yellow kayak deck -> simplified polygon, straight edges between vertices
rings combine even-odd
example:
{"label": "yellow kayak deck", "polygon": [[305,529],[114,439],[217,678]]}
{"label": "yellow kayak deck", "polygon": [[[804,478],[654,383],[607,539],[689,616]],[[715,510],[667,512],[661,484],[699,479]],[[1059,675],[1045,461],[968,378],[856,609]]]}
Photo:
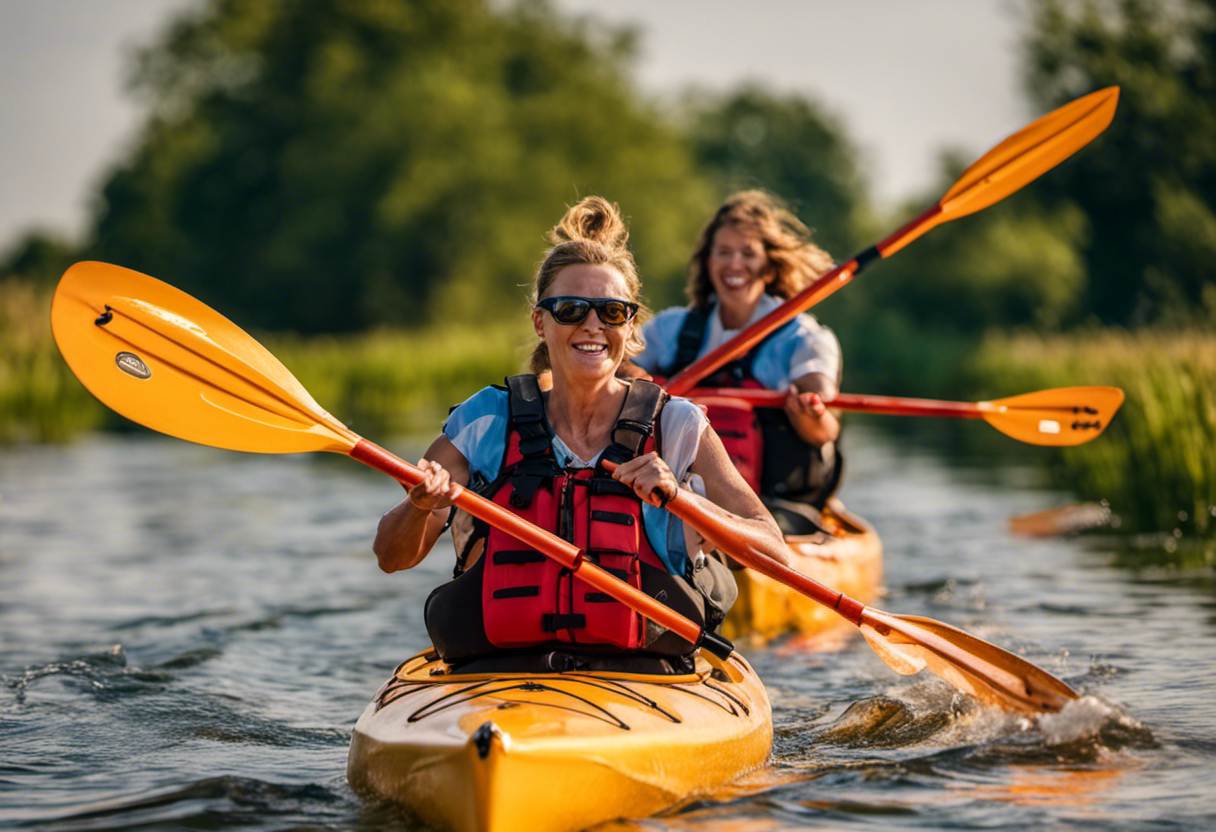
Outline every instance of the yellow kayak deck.
{"label": "yellow kayak deck", "polygon": [[730,659],[743,678],[733,683],[698,660],[697,673],[675,676],[599,672],[452,674],[432,651],[408,659],[378,693],[355,725],[348,761],[348,778],[353,787],[403,803],[428,822],[460,830],[574,830],[612,819],[644,817],[695,796],[704,795],[765,763],[772,739],[771,705],[750,663],[736,655]]}
{"label": "yellow kayak deck", "polygon": [[[791,551],[791,567],[866,604],[871,604],[880,591],[883,567],[882,541],[872,527],[835,501],[822,514],[829,532],[804,536],[787,536],[786,541]],[[723,628],[724,635],[733,640],[761,643],[787,633],[792,633],[807,641],[809,647],[827,648],[854,629],[837,614],[779,582],[750,570],[734,571],[740,596],[729,612]]]}

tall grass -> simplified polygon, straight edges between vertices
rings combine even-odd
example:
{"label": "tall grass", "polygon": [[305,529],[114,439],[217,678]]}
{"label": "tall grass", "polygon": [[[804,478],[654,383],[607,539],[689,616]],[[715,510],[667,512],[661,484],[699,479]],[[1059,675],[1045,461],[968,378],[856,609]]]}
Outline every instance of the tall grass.
{"label": "tall grass", "polygon": [[438,432],[447,409],[488,384],[501,382],[504,376],[521,371],[532,342],[526,327],[514,322],[481,328],[447,327],[440,330],[402,331],[383,330],[357,336],[309,338],[269,337],[263,342],[295,374],[321,405],[355,430],[373,437],[399,433]]}
{"label": "tall grass", "polygon": [[71,374],[55,347],[50,328],[50,292],[23,281],[9,279],[0,283],[0,443],[23,441],[61,441],[101,425],[106,416],[101,407]]}
{"label": "tall grass", "polygon": [[1108,499],[1113,509],[1135,529],[1216,535],[1216,332],[1188,332],[1103,330],[1056,336],[1018,335],[989,336],[967,366],[978,397],[1061,386],[1099,384],[1121,386],[1128,398],[1107,432],[1095,441],[1051,455],[1057,474],[1083,496]]}

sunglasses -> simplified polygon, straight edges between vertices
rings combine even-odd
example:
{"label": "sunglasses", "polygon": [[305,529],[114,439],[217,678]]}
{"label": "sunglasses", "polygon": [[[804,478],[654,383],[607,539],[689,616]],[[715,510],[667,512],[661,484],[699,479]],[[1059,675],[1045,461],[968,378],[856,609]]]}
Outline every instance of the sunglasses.
{"label": "sunglasses", "polygon": [[560,325],[577,325],[582,323],[593,308],[602,324],[612,327],[619,327],[633,319],[639,310],[639,304],[614,298],[590,298],[575,296],[556,296],[542,299],[536,304],[536,308],[547,310]]}

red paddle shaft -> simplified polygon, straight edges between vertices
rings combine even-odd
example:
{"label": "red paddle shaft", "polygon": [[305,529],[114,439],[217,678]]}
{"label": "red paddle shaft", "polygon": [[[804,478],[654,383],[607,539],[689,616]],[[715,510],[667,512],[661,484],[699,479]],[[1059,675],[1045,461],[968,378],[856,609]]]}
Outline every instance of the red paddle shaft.
{"label": "red paddle shaft", "polygon": [[[986,410],[981,403],[958,402],[859,394],[840,394],[834,399],[823,402],[826,406],[847,410],[898,415],[943,416],[961,418],[982,418]],[[740,400],[757,407],[784,407],[787,393],[780,391],[746,388],[694,388],[686,394],[688,398],[697,399],[719,398]]]}
{"label": "red paddle shaft", "polygon": [[[573,544],[467,489],[460,488],[454,502],[459,508],[499,529],[506,531],[523,543],[556,561],[583,581],[628,606],[645,617],[672,631],[693,645],[703,647],[724,659],[733,652],[733,646],[726,639],[705,631],[696,624],[640,590],[633,587],[584,558],[584,552]],[[423,481],[424,472],[367,439],[361,439],[348,453],[354,459],[412,487]]]}
{"label": "red paddle shaft", "polygon": [[[795,570],[776,561],[764,554],[762,548],[747,531],[730,523],[697,505],[691,494],[683,489],[677,489],[676,493],[664,506],[667,510],[687,523],[716,548],[726,553],[745,566],[792,587],[833,610],[852,623],[860,626],[865,605],[849,596],[834,590]],[[657,505],[662,504],[661,496],[654,495],[650,501]],[[617,466],[613,463],[604,461],[604,467],[611,471]]]}

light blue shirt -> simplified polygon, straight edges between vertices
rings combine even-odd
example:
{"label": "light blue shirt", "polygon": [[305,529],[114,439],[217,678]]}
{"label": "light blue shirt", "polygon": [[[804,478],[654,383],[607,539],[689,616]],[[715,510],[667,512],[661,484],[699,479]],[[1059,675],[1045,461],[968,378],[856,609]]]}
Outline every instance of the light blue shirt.
{"label": "light blue shirt", "polygon": [[[757,381],[769,389],[784,390],[796,379],[809,373],[820,373],[838,383],[841,367],[841,350],[835,334],[811,315],[803,313],[789,322],[768,337],[756,350],[751,369]],[[662,311],[643,327],[646,349],[632,360],[647,372],[661,374],[675,361],[679,333],[689,311],[687,307],[673,307]],[[702,356],[740,332],[723,328],[715,301],[711,308],[704,341],[696,357]],[[783,299],[765,294],[747,324],[751,324],[781,305]]]}
{"label": "light blue shirt", "polygon": [[[487,386],[454,409],[444,424],[443,432],[468,462],[471,480],[475,473],[491,482],[498,476],[506,443],[509,408],[508,391]],[[661,413],[662,457],[680,482],[684,480],[696,456],[701,434],[708,423],[701,409],[686,399],[676,397],[669,400]],[[643,521],[647,535],[670,574],[687,575],[688,557],[682,522],[666,511],[643,503]],[[562,467],[583,468],[595,466],[600,454],[589,460],[580,459],[555,433],[552,444],[556,459]]]}

